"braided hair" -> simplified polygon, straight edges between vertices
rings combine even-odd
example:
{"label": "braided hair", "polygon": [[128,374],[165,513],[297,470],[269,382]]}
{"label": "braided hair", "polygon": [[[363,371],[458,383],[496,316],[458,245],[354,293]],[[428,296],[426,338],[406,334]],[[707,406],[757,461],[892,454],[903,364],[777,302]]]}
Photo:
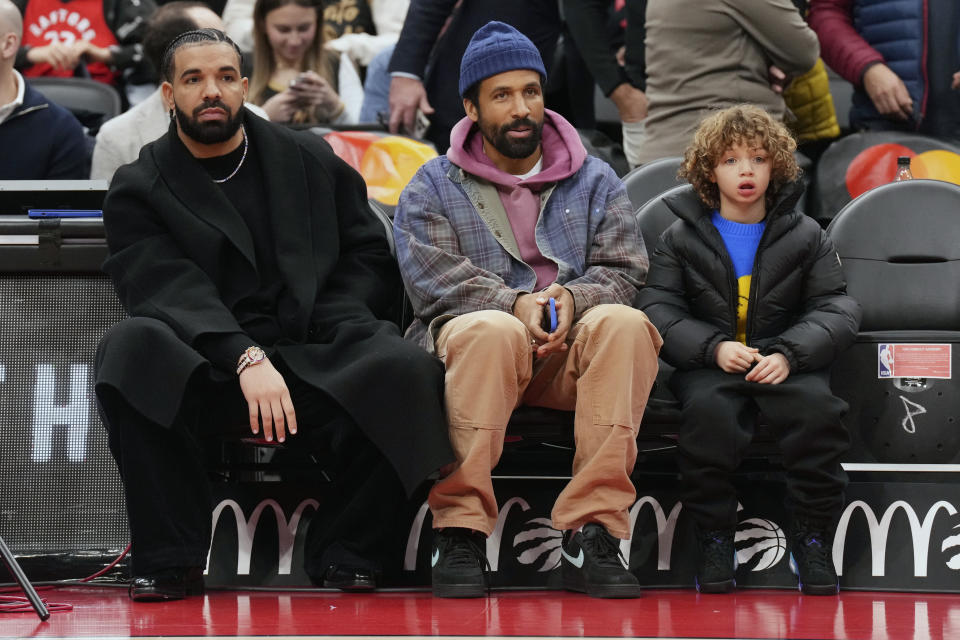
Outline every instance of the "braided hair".
{"label": "braided hair", "polygon": [[162,55],[159,69],[162,79],[168,82],[173,82],[174,64],[174,57],[177,50],[184,46],[211,43],[225,43],[230,45],[236,53],[242,66],[242,54],[235,42],[222,31],[215,29],[207,28],[187,31],[174,38],[167,46]]}

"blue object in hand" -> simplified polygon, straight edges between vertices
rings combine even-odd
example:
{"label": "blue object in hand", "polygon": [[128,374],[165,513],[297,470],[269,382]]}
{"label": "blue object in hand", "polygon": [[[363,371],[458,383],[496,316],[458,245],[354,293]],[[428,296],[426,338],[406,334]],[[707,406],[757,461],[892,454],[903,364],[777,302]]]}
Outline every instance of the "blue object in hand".
{"label": "blue object in hand", "polygon": [[556,301],[554,297],[549,298],[548,305],[544,308],[545,316],[545,324],[549,323],[548,333],[553,333],[557,328],[558,320],[557,322]]}

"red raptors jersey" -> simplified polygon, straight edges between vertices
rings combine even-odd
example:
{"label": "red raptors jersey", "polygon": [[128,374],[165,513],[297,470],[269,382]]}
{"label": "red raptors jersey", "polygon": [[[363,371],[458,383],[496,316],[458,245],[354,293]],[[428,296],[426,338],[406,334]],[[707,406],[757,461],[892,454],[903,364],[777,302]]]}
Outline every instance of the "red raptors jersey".
{"label": "red raptors jersey", "polygon": [[[23,21],[23,44],[33,47],[39,47],[58,42],[69,45],[79,40],[87,40],[97,46],[105,48],[118,43],[115,36],[106,24],[103,13],[103,0],[76,0],[66,3],[56,0],[28,0]],[[112,85],[118,76],[105,63],[89,62],[87,68],[93,78]],[[27,76],[73,76],[73,71],[55,71],[47,62],[29,67],[23,74]]]}

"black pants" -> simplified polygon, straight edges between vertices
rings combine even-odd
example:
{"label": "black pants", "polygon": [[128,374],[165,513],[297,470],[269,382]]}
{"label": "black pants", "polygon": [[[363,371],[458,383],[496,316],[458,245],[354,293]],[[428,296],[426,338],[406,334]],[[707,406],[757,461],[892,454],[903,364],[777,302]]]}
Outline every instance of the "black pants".
{"label": "black pants", "polygon": [[682,423],[679,440],[682,500],[684,507],[700,530],[735,529],[737,499],[730,475],[739,466],[746,448],[752,440],[758,412],[762,414],[778,438],[787,478],[788,506],[792,514],[820,521],[832,519],[843,508],[846,477],[839,460],[849,445],[849,435],[840,420],[849,406],[833,395],[829,387],[829,375],[825,371],[791,375],[779,385],[760,384],[745,381],[742,374],[728,374],[716,368],[674,372],[670,384],[682,405]]}
{"label": "black pants", "polygon": [[[168,429],[150,422],[113,391],[100,398],[100,411],[108,430],[109,444],[124,483],[132,543],[132,568],[134,576],[148,574],[167,567],[205,567],[211,536],[212,499],[204,463],[204,444],[208,439],[249,437],[250,433],[246,404],[237,382],[215,384],[201,381],[193,384],[174,425]],[[331,499],[314,515],[305,539],[306,571],[316,582],[330,563],[379,570],[395,544],[393,523],[399,518],[406,502],[403,486],[390,464],[339,406],[325,394],[295,378],[280,362],[274,362],[289,388],[297,417],[298,435],[287,437],[286,447],[307,446],[325,461],[333,460],[332,477]]]}

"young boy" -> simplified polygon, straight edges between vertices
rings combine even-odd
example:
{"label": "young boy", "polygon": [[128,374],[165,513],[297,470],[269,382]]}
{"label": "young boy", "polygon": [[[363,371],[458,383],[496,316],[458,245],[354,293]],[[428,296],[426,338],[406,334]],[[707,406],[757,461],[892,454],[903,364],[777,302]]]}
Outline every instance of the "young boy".
{"label": "young boy", "polygon": [[669,384],[682,404],[683,424],[679,439],[683,505],[696,526],[699,551],[696,582],[700,592],[726,592],[735,586],[735,537],[737,499],[730,477],[751,440],[759,411],[777,434],[786,470],[790,523],[789,544],[803,593],[829,595],[839,590],[831,553],[833,522],[843,505],[846,479],[839,460],[850,439],[840,420],[848,406],[830,392],[828,369],[836,356],[854,342],[861,314],[858,303],[846,295],[839,259],[831,242],[816,223],[794,208],[802,190],[793,153],[796,145],[787,129],[759,107],[744,104],[717,112],[701,122],[679,172],[693,185],[665,202],[680,219],[665,231],[653,256],[647,282],[637,301],[664,337],[661,358],[677,368]]}

